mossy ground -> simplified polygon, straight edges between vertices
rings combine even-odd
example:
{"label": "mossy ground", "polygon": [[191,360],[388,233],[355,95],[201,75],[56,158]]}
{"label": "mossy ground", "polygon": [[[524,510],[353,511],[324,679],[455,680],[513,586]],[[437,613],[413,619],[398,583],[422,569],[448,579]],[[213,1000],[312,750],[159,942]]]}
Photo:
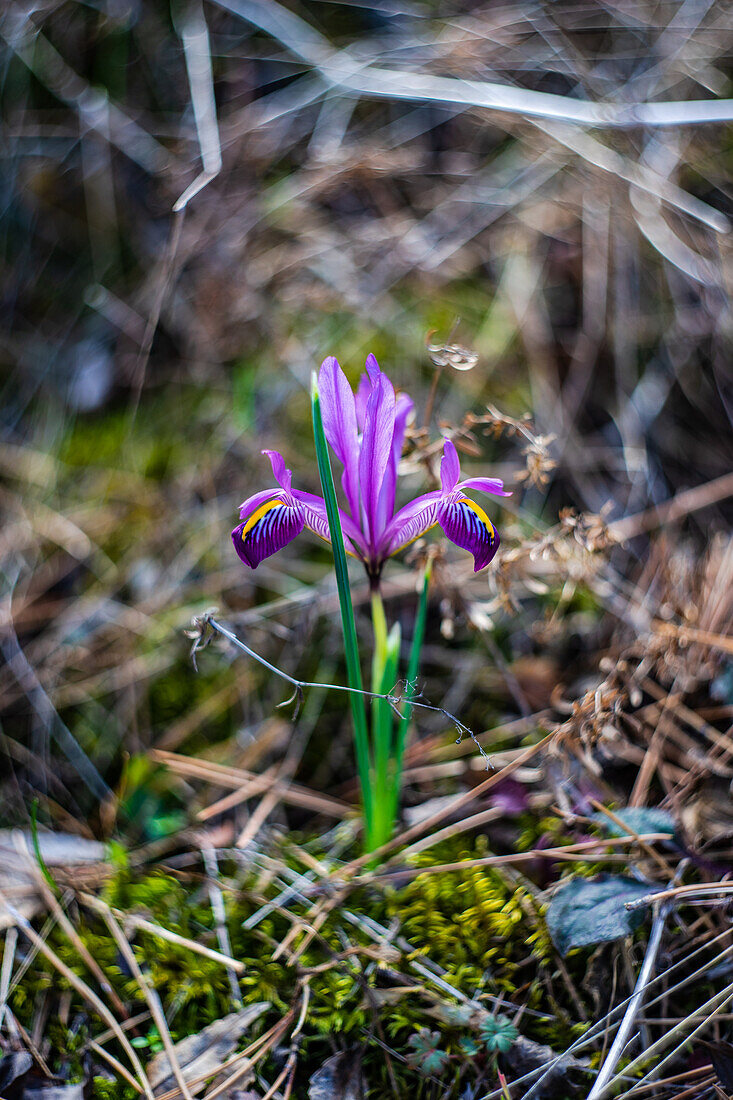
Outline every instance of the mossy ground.
{"label": "mossy ground", "polygon": [[[437,1030],[453,1071],[464,1081],[485,1071],[491,1056],[482,1048],[470,1013],[459,996],[512,1015],[522,1004],[521,1033],[562,1050],[583,1030],[570,1005],[547,996],[554,955],[533,883],[491,868],[475,867],[444,873],[410,873],[409,880],[386,888],[378,883],[353,888],[331,911],[306,949],[299,954],[301,932],[276,959],[277,949],[299,920],[307,930],[318,895],[270,912],[249,931],[244,922],[279,894],[289,869],[302,876],[306,870],[296,845],[273,838],[266,862],[269,872],[246,867],[222,853],[221,880],[233,957],[245,965],[237,986],[243,1005],[267,1001],[271,1007],[247,1037],[249,1043],[296,1005],[305,981],[309,988],[308,1010],[298,1049],[298,1080],[305,1080],[334,1049],[352,1044],[364,1050],[364,1071],[373,1097],[384,1096],[397,1079],[404,1096],[433,1095],[433,1085],[405,1061],[411,1037],[423,1029]],[[188,868],[175,871],[165,865],[133,871],[120,848],[115,850],[116,870],[99,895],[118,911],[140,914],[185,938],[217,948],[216,930],[203,869],[194,857]],[[134,938],[134,953],[168,1011],[170,1033],[174,1042],[197,1032],[236,1008],[226,968],[183,947],[139,931]],[[104,1026],[51,966],[37,957],[10,997],[11,1009],[29,1030],[42,1004],[48,1014],[46,1033],[53,1043],[48,1065],[67,1079],[83,1078],[91,1066],[85,1042]],[[71,906],[77,931],[132,1015],[146,1011],[145,1000],[101,918],[82,906]],[[489,853],[486,837],[442,843],[416,863],[470,861]],[[52,928],[47,941],[61,960],[83,978],[90,978],[71,943],[58,928]],[[149,1019],[132,1032],[143,1061],[161,1046]],[[406,939],[388,950],[366,932],[366,921],[374,922]],[[133,1100],[135,1093],[128,1085],[96,1081],[95,1095]],[[388,1077],[383,1049],[372,1041],[375,1037],[392,1052],[392,1078]],[[435,984],[413,964],[426,963],[441,980]],[[266,1074],[277,1069],[278,1051],[261,1068]],[[582,977],[583,961],[567,962]]]}

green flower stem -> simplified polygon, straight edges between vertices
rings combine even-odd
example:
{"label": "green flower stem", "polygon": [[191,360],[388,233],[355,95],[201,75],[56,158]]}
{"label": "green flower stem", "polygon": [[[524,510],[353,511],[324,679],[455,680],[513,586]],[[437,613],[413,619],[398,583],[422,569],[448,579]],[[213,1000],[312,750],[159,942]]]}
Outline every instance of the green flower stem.
{"label": "green flower stem", "polygon": [[344,640],[344,648],[349,686],[355,690],[349,693],[353,720],[356,758],[362,796],[366,844],[369,849],[374,813],[369,740],[364,696],[357,693],[362,691],[362,680],[355,623],[350,593],[347,562],[329,454],[323,427],[317,381],[314,373],[311,386],[312,414],[315,445],[319,474],[326,507],[338,589]]}
{"label": "green flower stem", "polygon": [[[385,712],[385,707],[390,710],[384,700],[374,698],[371,705],[374,771],[373,792],[374,806],[373,824],[374,834],[370,839],[370,847],[378,847],[380,843],[378,838],[383,832],[384,796],[388,772],[391,736],[391,714]],[[388,635],[384,608],[379,589],[372,591],[371,604],[374,639],[371,688],[374,693],[379,694],[383,692],[383,685],[388,658]]]}
{"label": "green flower stem", "polygon": [[[384,699],[374,699],[372,706],[372,737],[374,749],[374,813],[372,847],[377,848],[390,839],[394,820],[391,792],[392,784],[393,744],[395,715],[389,702]],[[372,618],[374,633],[374,651],[372,663],[372,690],[379,694],[388,694],[393,690],[397,677],[401,637],[399,624],[395,624],[388,634],[383,604],[380,593],[376,589],[372,594]]]}
{"label": "green flower stem", "polygon": [[372,623],[374,635],[374,646],[372,662],[372,690],[376,692],[381,691],[381,686],[387,654],[387,629],[386,618],[382,599],[379,590],[373,590],[371,596]]}
{"label": "green flower stem", "polygon": [[[379,790],[374,802],[378,800],[381,831],[376,848],[389,841],[392,836],[396,814],[396,808],[391,793],[395,785],[395,774],[394,743],[396,715],[391,706],[386,700],[381,700],[381,724],[379,736],[384,739],[386,747],[386,766],[383,774],[379,776]],[[401,632],[399,623],[395,623],[390,631],[387,641],[387,658],[383,676],[381,692],[386,695],[393,692],[398,678],[398,672],[401,642]]]}
{"label": "green flower stem", "polygon": [[414,695],[419,673],[421,653],[425,634],[429,591],[432,569],[432,563],[429,559],[425,567],[415,623],[408,665],[404,707],[402,719],[398,719],[396,744],[394,750],[393,784],[390,798],[392,819],[396,818],[401,787],[404,753],[413,709],[409,701]]}

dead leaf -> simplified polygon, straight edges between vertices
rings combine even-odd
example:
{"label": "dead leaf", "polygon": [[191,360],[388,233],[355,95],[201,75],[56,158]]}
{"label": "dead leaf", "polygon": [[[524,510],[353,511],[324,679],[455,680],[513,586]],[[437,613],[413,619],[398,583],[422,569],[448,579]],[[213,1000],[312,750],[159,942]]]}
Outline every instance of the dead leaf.
{"label": "dead leaf", "polygon": [[552,1048],[519,1035],[503,1058],[507,1069],[518,1077],[541,1067],[546,1068],[546,1074],[535,1084],[537,1100],[560,1095],[567,1097],[575,1090],[568,1078],[570,1073],[583,1073],[583,1077],[578,1079],[587,1082],[589,1062],[584,1059],[577,1059],[569,1055],[562,1054],[558,1055]]}
{"label": "dead leaf", "polygon": [[23,1100],[83,1100],[83,1083],[60,1085],[40,1083],[25,1088],[23,1094]]}
{"label": "dead leaf", "polygon": [[363,1077],[361,1071],[361,1052],[356,1048],[331,1056],[311,1078],[308,1091],[309,1100],[363,1100],[365,1093]]}
{"label": "dead leaf", "polygon": [[[27,919],[31,919],[43,906],[37,880],[37,865],[30,830],[0,830],[0,931],[16,922],[2,902],[6,902]],[[109,873],[105,847],[102,843],[72,834],[45,832],[38,832],[38,844],[42,859],[62,886],[70,876],[76,885],[80,885],[79,872],[84,869],[103,868],[105,875]]]}
{"label": "dead leaf", "polygon": [[11,1085],[21,1077],[28,1073],[34,1063],[30,1054],[25,1050],[5,1052],[0,1059],[0,1096],[5,1096]]}
{"label": "dead leaf", "polygon": [[714,1042],[701,1041],[699,1045],[707,1052],[711,1059],[712,1066],[721,1084],[728,1094],[733,1091],[733,1044],[722,1040]]}
{"label": "dead leaf", "polygon": [[[202,1081],[190,1088],[194,1094],[203,1091],[207,1079],[215,1075],[223,1063],[233,1054],[240,1039],[245,1032],[269,1007],[269,1002],[258,1002],[214,1022],[195,1035],[189,1036],[177,1043],[174,1047],[184,1078],[188,1082],[202,1076]],[[162,1051],[147,1064],[146,1074],[154,1091],[163,1092],[176,1086],[168,1056]]]}

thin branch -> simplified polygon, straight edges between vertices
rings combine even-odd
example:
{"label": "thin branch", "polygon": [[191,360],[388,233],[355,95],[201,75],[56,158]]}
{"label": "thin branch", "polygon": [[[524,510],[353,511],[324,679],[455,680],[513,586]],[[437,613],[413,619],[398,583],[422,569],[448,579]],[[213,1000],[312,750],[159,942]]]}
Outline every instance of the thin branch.
{"label": "thin branch", "polygon": [[623,1054],[640,1009],[655,966],[658,953],[661,946],[666,917],[670,908],[663,904],[656,910],[644,958],[632,996],[628,1003],[625,1013],[608,1054],[588,1095],[588,1100],[598,1100],[613,1075],[616,1066]]}
{"label": "thin branch", "polygon": [[177,213],[185,208],[189,201],[214,179],[221,171],[222,159],[217,117],[209,35],[202,4],[198,2],[191,4],[180,29],[202,164],[202,171],[180,196],[173,206],[173,212]]}
{"label": "thin branch", "polygon": [[[368,698],[385,700],[400,718],[405,716],[399,709],[400,704],[408,703],[408,698],[405,694],[379,693],[344,685],[305,681],[291,676],[254,651],[214,618],[212,612],[206,612],[201,616],[194,617],[192,630],[186,633],[193,639],[191,655],[195,665],[196,654],[208,646],[212,636],[209,630],[221,635],[243,652],[274,674],[294,687],[294,693],[279,705],[284,706],[294,703],[299,707],[304,689],[310,688],[358,694]],[[492,767],[490,759],[478,741],[474,732],[446,708],[418,701],[410,694],[408,706],[442,714],[455,728],[459,735],[458,744],[465,737],[471,738],[487,761],[487,768]]]}
{"label": "thin branch", "polygon": [[594,102],[551,93],[528,90],[492,82],[462,79],[380,67],[351,53],[348,49],[336,50],[310,24],[271,0],[266,5],[258,0],[216,0],[219,5],[274,37],[298,57],[318,70],[331,87],[340,87],[361,95],[458,104],[468,107],[481,107],[524,116],[557,120],[588,127],[613,128],[660,127],[728,122],[733,120],[733,99],[625,103],[621,101]]}

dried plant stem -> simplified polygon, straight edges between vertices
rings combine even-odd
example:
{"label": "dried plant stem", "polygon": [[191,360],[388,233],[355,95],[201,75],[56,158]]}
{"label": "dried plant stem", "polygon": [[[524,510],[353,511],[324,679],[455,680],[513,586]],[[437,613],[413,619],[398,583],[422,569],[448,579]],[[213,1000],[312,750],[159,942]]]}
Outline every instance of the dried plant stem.
{"label": "dried plant stem", "polygon": [[237,978],[237,974],[243,972],[245,968],[242,964],[235,961],[232,956],[232,948],[227,925],[226,907],[223,892],[219,884],[219,871],[215,848],[203,845],[201,851],[208,879],[208,892],[222,956],[229,960],[226,964],[232,1000],[236,1006],[242,1008],[242,1000]]}
{"label": "dried plant stem", "polygon": [[[220,1067],[214,1075],[218,1076],[224,1069],[235,1066],[234,1071],[225,1079],[207,1092],[207,1100],[213,1100],[221,1094],[225,1093],[267,1053],[275,1044],[279,1043],[294,1015],[292,1008],[284,1017],[267,1032],[243,1051],[238,1053]],[[157,1100],[173,1100],[177,1095],[177,1090],[170,1090],[166,1093],[161,1095]],[[211,1077],[212,1073],[208,1073],[191,1081],[191,1085],[196,1085]]]}
{"label": "dried plant stem", "polygon": [[[460,808],[484,794],[499,783],[523,764],[548,746],[556,735],[551,732],[534,745],[525,749],[509,764],[489,777],[472,789],[457,796],[452,802],[429,817],[397,835],[372,855],[381,858],[424,833]],[[366,855],[354,860],[340,871],[343,876],[359,870],[369,859]]]}
{"label": "dried plant stem", "polygon": [[108,1008],[95,992],[65,964],[35,931],[28,920],[15,910],[0,894],[1,899],[13,918],[17,927],[34,946],[81,996],[91,1004],[97,1013],[111,1029],[125,1051],[149,1100],[155,1100],[152,1089],[137,1055],[124,1032]]}
{"label": "dried plant stem", "polygon": [[608,1054],[601,1067],[587,1100],[598,1100],[613,1075],[616,1065],[622,1056],[643,1001],[645,992],[653,973],[662,939],[668,908],[663,905],[656,910],[644,958],[633,993]]}
{"label": "dried plant stem", "polygon": [[81,893],[79,898],[84,904],[103,915],[110,912],[119,920],[125,924],[156,937],[178,945],[220,964],[239,973],[244,973],[246,968],[243,963],[231,957],[147,920],[132,913],[128,914],[109,906],[99,899],[87,893]]}
{"label": "dried plant stem", "polygon": [[28,857],[28,868],[35,878],[38,887],[57,922],[105,994],[109,998],[117,1012],[125,1019],[128,1015],[124,1004],[99,965],[86,946],[48,884],[46,879],[26,848],[25,853]]}
{"label": "dried plant stem", "polygon": [[[681,1042],[686,1043],[706,1027],[733,999],[733,982],[702,1004],[692,1013],[680,1020],[672,1027],[666,1031],[662,1037],[625,1067],[624,1075],[630,1075],[668,1046],[676,1039],[683,1037]],[[658,1063],[639,1082],[639,1086],[650,1081],[677,1051],[673,1051]],[[699,1019],[703,1021],[687,1035],[688,1025]],[[613,1078],[607,1085],[603,1095],[607,1095],[617,1082]],[[634,1087],[628,1091],[627,1095],[633,1095]],[[598,1094],[596,1100],[602,1095]]]}
{"label": "dried plant stem", "polygon": [[194,1100],[186,1082],[173,1044],[165,1015],[157,992],[152,986],[149,979],[142,971],[131,947],[110,909],[106,907],[101,913],[118,947],[137,982],[145,998],[160,1036],[174,1076],[181,1092],[185,1100]]}
{"label": "dried plant stem", "polygon": [[[595,860],[597,850],[611,847],[633,845],[639,842],[646,844],[669,841],[669,833],[651,833],[642,835],[610,838],[600,838],[552,848],[533,849],[529,851],[483,857],[450,863],[392,869],[388,866],[377,873],[360,876],[356,881],[370,881],[374,879],[387,879],[392,876],[402,878],[412,875],[449,872],[469,869],[473,867],[513,865],[545,858],[555,860],[587,860],[591,852]],[[398,859],[402,860],[407,853],[419,850],[416,845],[400,853]],[[432,836],[426,839],[432,841]]]}
{"label": "dried plant stem", "polygon": [[733,119],[733,100],[725,99],[682,102],[593,102],[547,92],[535,91],[502,84],[379,67],[347,50],[334,50],[326,38],[298,16],[274,2],[263,5],[254,0],[217,0],[221,6],[257,26],[278,40],[297,56],[316,68],[330,87],[341,87],[364,96],[459,104],[518,114],[526,117],[559,120],[580,126],[620,128],[725,122]]}
{"label": "dried plant stem", "polygon": [[7,1005],[7,1000],[17,944],[17,930],[13,924],[6,929],[3,951],[2,966],[0,970],[0,1028],[2,1027]]}
{"label": "dried plant stem", "polygon": [[104,1060],[130,1085],[141,1095],[143,1091],[139,1084],[122,1063],[97,1042],[93,1040],[89,1040],[88,1045],[91,1050]]}
{"label": "dried plant stem", "polygon": [[609,524],[609,532],[613,538],[623,541],[642,533],[674,522],[693,512],[697,511],[719,502],[733,495],[733,473],[729,473],[711,481],[682,492],[665,502],[641,512],[615,521]]}

